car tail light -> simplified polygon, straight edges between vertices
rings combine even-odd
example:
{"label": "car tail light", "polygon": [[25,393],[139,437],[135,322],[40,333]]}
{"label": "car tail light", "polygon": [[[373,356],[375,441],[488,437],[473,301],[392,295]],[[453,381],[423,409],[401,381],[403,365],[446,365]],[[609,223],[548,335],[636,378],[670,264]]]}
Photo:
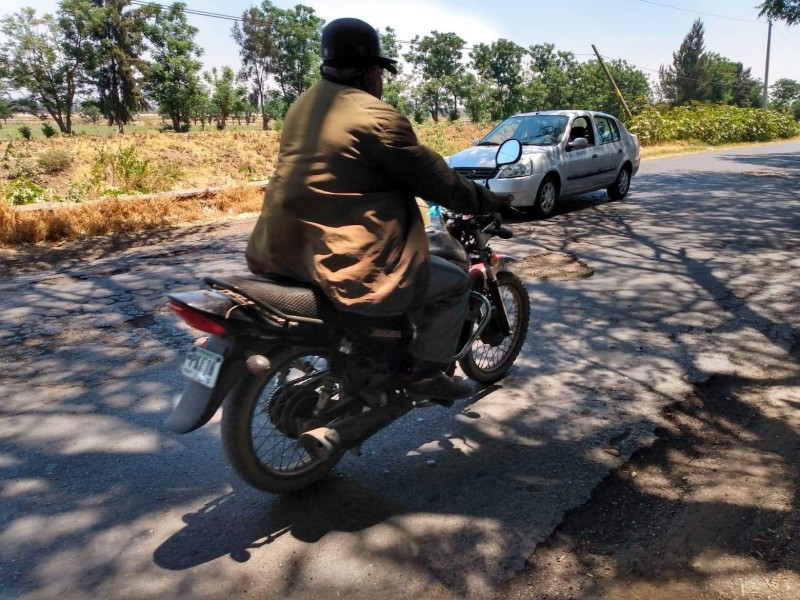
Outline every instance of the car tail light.
{"label": "car tail light", "polygon": [[170,302],[169,307],[172,311],[191,327],[210,334],[221,336],[226,334],[227,330],[221,325],[189,307],[181,304]]}

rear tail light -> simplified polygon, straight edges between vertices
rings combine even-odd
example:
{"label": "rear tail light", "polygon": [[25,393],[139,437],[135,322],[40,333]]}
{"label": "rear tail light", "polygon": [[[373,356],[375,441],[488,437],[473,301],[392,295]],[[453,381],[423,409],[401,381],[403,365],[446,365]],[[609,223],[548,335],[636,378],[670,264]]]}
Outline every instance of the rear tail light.
{"label": "rear tail light", "polygon": [[200,313],[187,306],[171,302],[168,307],[187,324],[191,327],[210,334],[220,336],[224,335],[228,332],[224,327]]}

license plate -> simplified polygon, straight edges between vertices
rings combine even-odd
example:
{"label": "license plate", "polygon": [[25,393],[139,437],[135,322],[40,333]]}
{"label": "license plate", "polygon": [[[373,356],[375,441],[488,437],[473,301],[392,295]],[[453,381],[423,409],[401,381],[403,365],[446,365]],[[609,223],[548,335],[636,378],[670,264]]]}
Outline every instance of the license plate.
{"label": "license plate", "polygon": [[212,389],[216,383],[217,379],[224,357],[200,347],[193,346],[190,351],[183,364],[181,370],[182,374],[190,379]]}

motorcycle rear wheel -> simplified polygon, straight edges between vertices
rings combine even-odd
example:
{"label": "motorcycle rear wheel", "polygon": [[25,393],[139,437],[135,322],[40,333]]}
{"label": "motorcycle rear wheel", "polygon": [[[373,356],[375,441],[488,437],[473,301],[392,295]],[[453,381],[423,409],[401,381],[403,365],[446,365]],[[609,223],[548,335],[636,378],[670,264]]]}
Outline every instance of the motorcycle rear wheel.
{"label": "motorcycle rear wheel", "polygon": [[[261,376],[248,375],[240,393],[229,396],[224,403],[222,422],[222,441],[230,464],[241,478],[255,488],[272,493],[288,493],[303,489],[325,477],[340,459],[343,451],[323,460],[312,457],[299,441],[300,433],[325,424],[310,414],[316,406],[321,382],[320,375],[328,369],[328,360],[324,352],[317,350],[287,348],[271,353],[268,357],[271,365]],[[336,390],[340,387],[329,372],[323,375],[327,384]]]}
{"label": "motorcycle rear wheel", "polygon": [[[507,271],[498,273],[499,292],[507,313],[511,331],[509,336],[502,336],[499,340],[491,339],[491,331],[487,331],[473,343],[468,353],[459,360],[460,367],[469,378],[485,384],[494,383],[505,376],[520,352],[527,333],[530,316],[530,300],[526,289],[519,277]],[[491,322],[487,330],[492,327]]]}

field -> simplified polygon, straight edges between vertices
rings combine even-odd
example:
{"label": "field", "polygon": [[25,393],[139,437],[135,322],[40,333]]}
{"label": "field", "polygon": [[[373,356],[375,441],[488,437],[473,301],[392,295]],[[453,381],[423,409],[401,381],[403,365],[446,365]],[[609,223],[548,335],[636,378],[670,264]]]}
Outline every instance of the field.
{"label": "field", "polygon": [[[55,242],[89,236],[226,218],[240,214],[250,214],[259,210],[262,196],[261,188],[246,185],[253,182],[262,182],[271,176],[279,149],[280,131],[261,129],[260,125],[234,125],[222,132],[211,128],[182,134],[160,131],[161,121],[156,117],[148,117],[129,127],[123,135],[107,125],[76,124],[76,135],[47,137],[42,134],[40,120],[10,121],[0,129],[0,244]],[[467,147],[490,130],[493,124],[442,121],[415,126],[420,141],[443,155],[452,154]],[[704,150],[710,146],[697,142],[674,142],[642,149],[644,157]],[[174,197],[156,194],[188,189],[199,190],[193,199],[177,201]],[[19,126],[30,125],[32,136],[28,141],[20,135]],[[209,188],[225,188],[221,193],[204,192]]]}

